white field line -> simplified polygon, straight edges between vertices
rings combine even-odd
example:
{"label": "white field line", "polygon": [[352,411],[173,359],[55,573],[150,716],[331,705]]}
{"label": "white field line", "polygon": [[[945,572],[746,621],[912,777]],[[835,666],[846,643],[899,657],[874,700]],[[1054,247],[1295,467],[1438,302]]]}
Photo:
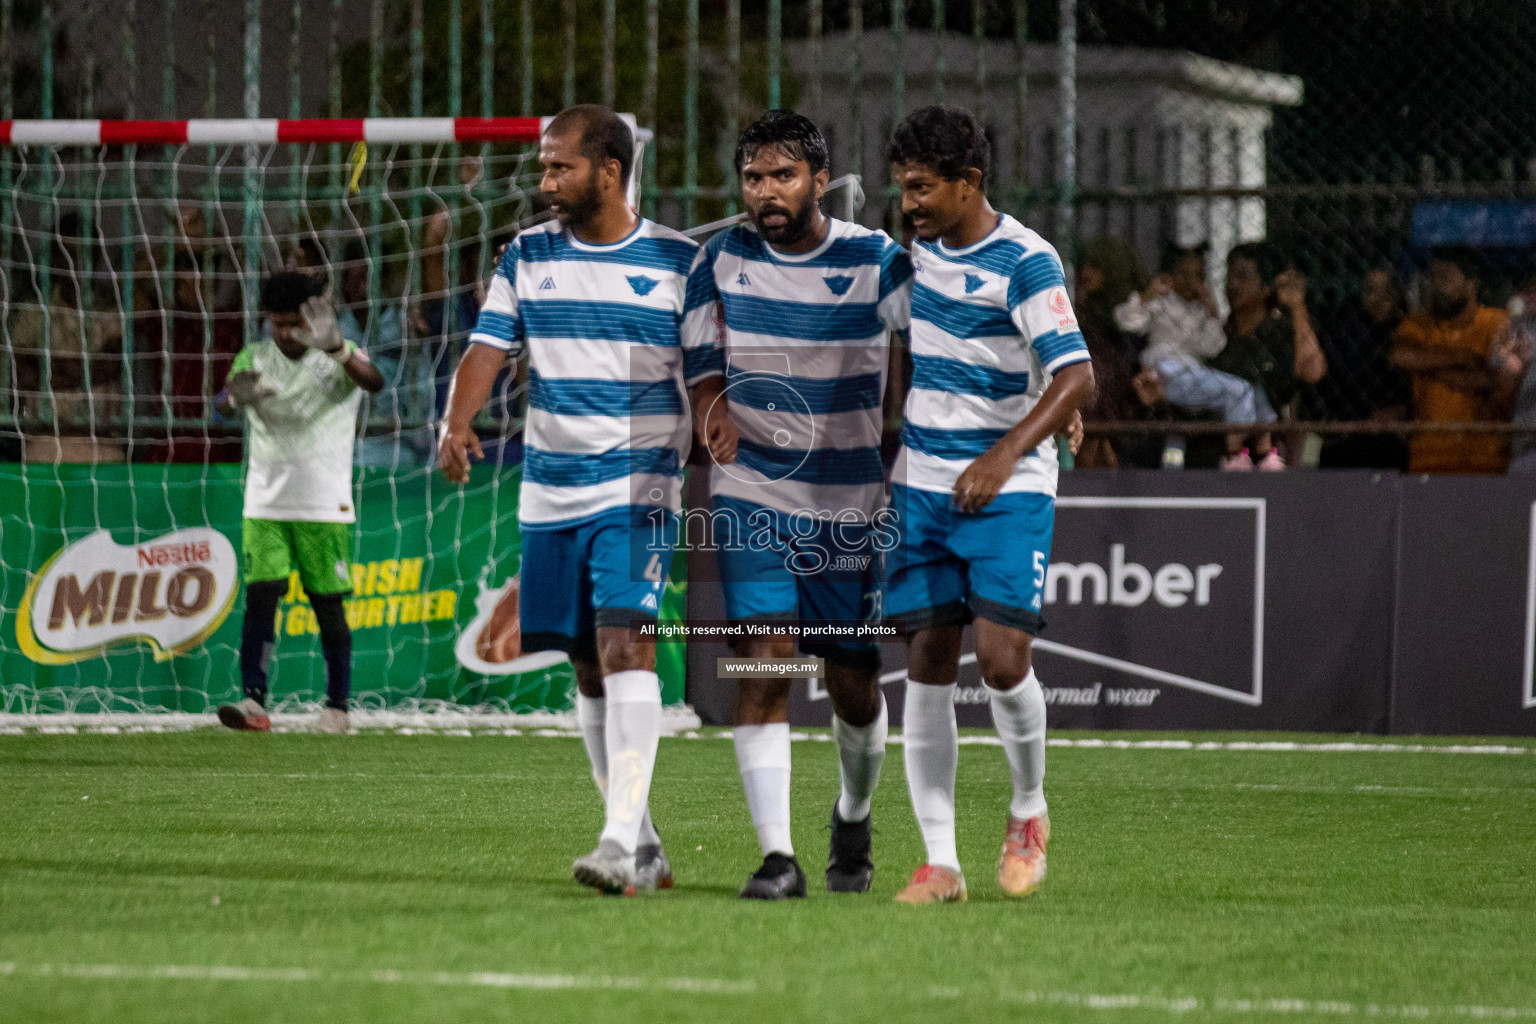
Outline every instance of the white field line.
{"label": "white field line", "polygon": [[[1282,997],[1245,999],[1158,996],[1154,995],[1004,990],[987,993],[1000,1002],[1040,1006],[1065,1006],[1096,1011],[1151,1010],[1177,1015],[1196,1013],[1275,1015],[1354,1016],[1421,1019],[1434,1018],[1458,1018],[1484,1020],[1522,1020],[1536,1018],[1536,1007],[1517,1007],[1456,1004],[1448,1005],[1390,1004]],[[973,988],[934,986],[927,991],[931,999],[973,1001],[983,993]]]}
{"label": "white field line", "polygon": [[[579,737],[574,712],[539,712],[520,714],[466,711],[407,712],[358,710],[350,715],[354,732],[407,735]],[[1518,755],[1536,753],[1536,746],[1501,744],[1441,744],[1345,741],[1302,742],[1253,740],[1209,741],[1182,739],[1115,739],[1047,737],[1047,747],[1084,749],[1347,753],[1421,753]],[[31,734],[126,734],[176,732],[219,727],[215,715],[174,712],[32,714],[0,713],[0,736]],[[701,721],[691,708],[680,706],[663,710],[662,735],[691,739],[732,739],[731,730],[700,732]],[[274,732],[304,732],[314,730],[315,714],[278,712],[272,715]],[[962,735],[960,745],[1001,746],[1000,738],[990,735]],[[829,742],[829,731],[811,733],[794,731],[792,741]],[[898,731],[888,741],[899,745],[904,740]]]}
{"label": "white field line", "polygon": [[[382,970],[339,972],[302,968],[249,967],[233,965],[158,965],[50,963],[28,964],[0,961],[0,977],[68,978],[77,980],[231,982],[279,984],[336,983],[375,985],[403,985],[550,991],[569,990],[655,991],[692,994],[751,995],[759,991],[754,980],[677,977],[642,978],[619,976],[490,972],[444,972]],[[1023,990],[1002,990],[986,993],[1001,1002],[1029,1005],[1062,1006],[1100,1011],[1156,1010],[1179,1015],[1194,1013],[1392,1017],[1397,1018],[1459,1018],[1483,1020],[1536,1020],[1536,1007],[1471,1005],[1384,1004],[1282,997],[1244,999]],[[984,994],[974,988],[931,986],[926,994],[933,999],[971,1001]]]}
{"label": "white field line", "polygon": [[[513,713],[466,709],[421,711],[356,709],[349,714],[353,731],[381,731],[404,735],[580,735],[574,711]],[[149,712],[59,713],[0,713],[0,736],[27,733],[50,734],[128,734],[178,732],[219,727],[214,713]],[[321,707],[275,710],[271,715],[273,732],[312,732]],[[662,735],[672,735],[702,727],[702,721],[689,706],[663,707]]]}
{"label": "white field line", "polygon": [[232,966],[39,963],[31,965],[0,961],[0,976],[52,977],[93,980],[140,981],[223,981],[227,982],[391,984],[452,987],[539,990],[625,990],[734,995],[751,994],[758,989],[754,980],[671,977],[648,978],[583,975],[486,972],[443,972],[380,970],[348,972],[325,971],[306,968],[273,968]]}

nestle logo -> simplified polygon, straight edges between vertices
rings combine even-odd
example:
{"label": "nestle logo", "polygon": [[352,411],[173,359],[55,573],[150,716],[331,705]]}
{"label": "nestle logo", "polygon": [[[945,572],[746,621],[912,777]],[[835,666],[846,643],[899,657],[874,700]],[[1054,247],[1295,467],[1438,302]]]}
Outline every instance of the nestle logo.
{"label": "nestle logo", "polygon": [[154,568],[208,563],[212,558],[211,546],[207,541],[193,542],[145,546],[137,548],[137,563],[139,567]]}

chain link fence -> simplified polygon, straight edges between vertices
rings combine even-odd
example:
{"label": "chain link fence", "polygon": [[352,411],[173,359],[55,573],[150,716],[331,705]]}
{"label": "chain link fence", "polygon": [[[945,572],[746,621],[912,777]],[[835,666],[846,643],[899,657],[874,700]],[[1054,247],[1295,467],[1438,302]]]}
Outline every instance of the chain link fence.
{"label": "chain link fence", "polygon": [[[858,174],[869,199],[860,219],[900,234],[902,216],[882,151],[892,126],[914,107],[939,101],[973,108],[993,140],[993,202],[1043,233],[1076,271],[1075,294],[1101,383],[1082,464],[1133,466],[1264,463],[1272,447],[1288,464],[1492,472],[1530,460],[1536,389],[1528,385],[1532,248],[1536,241],[1536,6],[1525,0],[1302,0],[770,0],[745,5],[738,0],[243,0],[0,0],[0,119],[537,115],[591,100],[632,112],[657,134],[641,189],[644,212],[682,229],[738,212],[730,154],[738,128],[769,106],[794,106],[816,117],[831,142],[834,174]],[[5,151],[0,186],[15,224],[21,153]],[[423,218],[391,214],[416,233],[399,245],[420,248]],[[228,245],[236,264],[251,251],[234,223]],[[379,275],[371,274],[365,303],[386,304]],[[34,272],[8,255],[11,277]]]}

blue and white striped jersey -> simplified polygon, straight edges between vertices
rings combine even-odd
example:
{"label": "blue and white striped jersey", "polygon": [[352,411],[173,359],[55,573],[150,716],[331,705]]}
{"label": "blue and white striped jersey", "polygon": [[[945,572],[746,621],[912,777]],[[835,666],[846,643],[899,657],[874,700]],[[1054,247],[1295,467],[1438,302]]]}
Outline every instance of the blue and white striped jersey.
{"label": "blue and white striped jersey", "polygon": [[525,231],[512,242],[501,259],[470,340],[517,355],[527,348],[529,409],[524,432],[524,458],[519,518],[525,529],[570,527],[613,508],[630,505],[680,510],[680,492],[690,435],[685,388],[685,348],[711,347],[718,330],[705,302],[689,303],[689,273],[698,253],[697,244],[676,231],[643,219],[631,235],[612,245],[584,244],[554,221]]}
{"label": "blue and white striped jersey", "polygon": [[[1062,265],[1056,251],[1035,232],[1003,213],[995,230],[977,244],[955,251],[938,242],[918,242],[912,254],[914,278],[911,306],[912,381],[906,404],[902,447],[893,480],[922,490],[950,492],[962,471],[1032,410],[1058,369],[1090,358],[1066,291]],[[1050,438],[1018,462],[1003,491],[1055,494],[1058,468],[1055,440]]]}
{"label": "blue and white striped jersey", "polygon": [[740,437],[736,462],[712,467],[712,492],[784,511],[838,512],[847,508],[867,518],[880,504],[884,480],[879,448],[891,331],[907,331],[912,266],[906,252],[884,232],[832,218],[826,240],[810,253],[786,255],[771,248],[751,224],[740,225],[711,237],[701,253],[724,326],[724,351],[713,365],[727,376],[726,396]]}

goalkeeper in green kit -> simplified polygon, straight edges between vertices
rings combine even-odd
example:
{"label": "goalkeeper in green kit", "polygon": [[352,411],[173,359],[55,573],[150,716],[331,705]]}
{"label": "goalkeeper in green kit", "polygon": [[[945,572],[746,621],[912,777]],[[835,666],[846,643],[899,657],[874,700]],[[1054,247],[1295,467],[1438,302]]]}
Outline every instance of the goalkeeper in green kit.
{"label": "goalkeeper in green kit", "polygon": [[377,393],[386,386],[381,374],[363,351],[339,334],[330,295],[323,280],[297,271],[268,276],[261,287],[261,308],[270,336],[245,347],[236,358],[217,404],[221,415],[248,414],[247,455],[242,537],[246,603],[239,657],[243,700],[217,709],[221,723],[238,730],[269,731],[271,722],[265,708],[277,607],[296,568],[317,620],[327,671],[327,705],[318,723],[321,732],[346,733],[351,664],[351,634],[342,602],[351,591],[349,560],[355,516],[352,489],[352,456],[362,392]]}

